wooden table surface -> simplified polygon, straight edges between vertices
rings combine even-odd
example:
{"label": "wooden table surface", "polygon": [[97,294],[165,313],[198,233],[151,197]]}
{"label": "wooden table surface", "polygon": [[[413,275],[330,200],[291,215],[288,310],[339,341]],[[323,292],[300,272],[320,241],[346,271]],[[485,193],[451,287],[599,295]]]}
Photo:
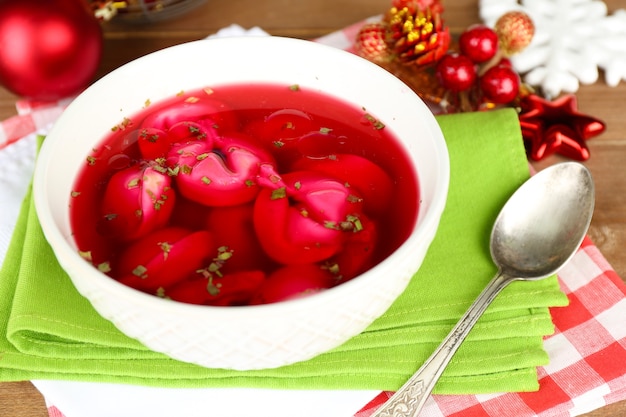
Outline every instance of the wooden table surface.
{"label": "wooden table surface", "polygon": [[[390,0],[321,0],[301,2],[282,0],[209,0],[186,15],[167,21],[145,25],[128,24],[115,19],[104,25],[105,49],[98,77],[135,58],[164,47],[205,37],[223,27],[235,23],[245,27],[259,26],[271,34],[308,39],[324,35],[370,16],[381,14],[390,6]],[[626,81],[614,88],[607,87],[601,79],[595,84],[581,87],[577,94],[580,111],[606,121],[607,131],[600,136],[587,141],[592,157],[585,163],[591,171],[597,187],[596,208],[589,235],[621,277],[626,277],[626,257],[622,254],[626,246],[626,176],[624,172],[626,161]],[[48,415],[42,397],[28,381],[11,383],[0,383],[0,415],[4,417],[43,417]],[[443,1],[446,8],[444,18],[453,33],[459,33],[470,24],[479,22],[477,0]],[[0,121],[15,114],[15,101],[17,97],[0,87]],[[626,400],[591,412],[585,417],[611,417],[626,416]],[[605,0],[610,12],[624,7],[623,0]],[[561,161],[558,157],[552,157],[535,164],[539,168]]]}

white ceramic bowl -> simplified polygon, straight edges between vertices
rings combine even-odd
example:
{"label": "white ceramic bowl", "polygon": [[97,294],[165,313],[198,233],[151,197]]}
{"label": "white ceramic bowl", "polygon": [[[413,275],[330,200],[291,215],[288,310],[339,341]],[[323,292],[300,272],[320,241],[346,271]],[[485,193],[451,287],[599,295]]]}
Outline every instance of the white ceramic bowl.
{"label": "white ceramic bowl", "polygon": [[[449,180],[449,160],[444,138],[430,110],[410,88],[376,65],[344,51],[307,41],[273,37],[227,38],[197,41],[162,50],[131,62],[99,80],[73,101],[50,131],[39,156],[34,179],[34,195],[36,208],[44,233],[60,263],[80,293],[87,298],[101,315],[111,321],[124,333],[139,340],[149,348],[179,360],[207,367],[243,370],[277,367],[309,359],[335,347],[361,332],[387,309],[402,292],[421,264],[437,229],[446,200]],[[365,108],[382,121],[400,140],[416,169],[420,191],[418,220],[409,238],[390,256],[372,269],[342,285],[306,298],[260,306],[232,307],[208,307],[172,302],[139,292],[123,285],[103,274],[79,256],[70,232],[68,204],[75,177],[90,151],[122,117],[139,112],[149,98],[152,102],[171,97],[181,90],[191,90],[207,86],[247,81],[295,84],[326,93]]]}

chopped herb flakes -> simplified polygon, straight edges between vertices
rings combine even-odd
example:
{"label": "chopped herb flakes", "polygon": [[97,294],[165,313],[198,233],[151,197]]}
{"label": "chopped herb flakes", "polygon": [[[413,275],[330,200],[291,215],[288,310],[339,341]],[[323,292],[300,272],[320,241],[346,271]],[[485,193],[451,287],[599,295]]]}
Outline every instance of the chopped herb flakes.
{"label": "chopped herb flakes", "polygon": [[324,265],[323,268],[327,270],[334,275],[338,275],[340,271],[340,268],[338,264],[336,263],[328,263]]}
{"label": "chopped herb flakes", "polygon": [[347,201],[351,203],[359,203],[363,201],[363,199],[355,195],[351,194],[347,196]]}
{"label": "chopped herb flakes", "polygon": [[157,134],[149,134],[147,129],[142,129],[139,133],[139,135],[140,137],[145,139],[149,142],[151,143],[155,143],[158,141],[159,137],[159,135]]}
{"label": "chopped herb flakes", "polygon": [[281,179],[281,177],[277,175],[273,174],[272,173],[269,177],[269,179],[273,184],[277,184]]}
{"label": "chopped herb flakes", "polygon": [[271,200],[274,200],[284,198],[287,196],[286,191],[286,187],[281,187],[272,191],[271,196]]}
{"label": "chopped herb flakes", "polygon": [[104,262],[97,265],[97,268],[100,272],[107,273],[111,271],[111,267],[109,262]]}
{"label": "chopped herb flakes", "polygon": [[218,248],[217,255],[213,259],[209,266],[196,272],[201,274],[205,278],[209,279],[209,285],[207,288],[211,287],[214,290],[219,290],[220,284],[216,285],[213,285],[212,277],[216,277],[220,278],[223,277],[221,270],[227,260],[228,261],[233,255],[233,251],[226,246],[222,246]]}
{"label": "chopped herb flakes", "polygon": [[207,291],[211,296],[215,296],[219,295],[220,291],[221,284],[217,284],[217,285],[213,283],[212,279],[209,279],[209,280],[206,287]]}
{"label": "chopped herb flakes", "polygon": [[363,226],[360,220],[357,216],[352,215],[348,215],[345,220],[341,225],[342,230],[348,231],[359,232],[363,230]]}
{"label": "chopped herb flakes", "polygon": [[92,262],[92,255],[91,251],[78,251],[79,255],[84,259],[87,261]]}
{"label": "chopped herb flakes", "polygon": [[346,231],[352,231],[355,229],[354,224],[348,221],[342,221],[340,225],[341,230]]}
{"label": "chopped herb flakes", "polygon": [[371,115],[367,113],[364,116],[367,121],[371,123],[373,127],[377,130],[380,130],[384,128],[386,126],[382,122],[375,118]]}
{"label": "chopped herb flakes", "polygon": [[222,265],[216,262],[212,262],[207,269],[208,269],[209,272],[218,276],[218,277],[222,277],[222,272],[221,274],[220,269]]}
{"label": "chopped herb flakes", "polygon": [[159,287],[156,291],[155,295],[160,298],[165,299],[171,299],[170,297],[166,295],[166,292],[164,288],[163,287]]}
{"label": "chopped herb flakes", "polygon": [[217,259],[221,262],[223,262],[231,258],[233,254],[232,250],[231,250],[226,246],[222,246],[218,248],[218,252]]}
{"label": "chopped herb flakes", "polygon": [[140,180],[137,178],[135,178],[131,180],[127,183],[127,188],[130,189],[136,188],[139,186]]}
{"label": "chopped herb flakes", "polygon": [[324,221],[324,227],[328,228],[329,229],[338,229],[338,226],[336,222],[335,221],[331,221],[327,220],[328,221]]}
{"label": "chopped herb flakes", "polygon": [[148,278],[147,277],[147,269],[146,267],[142,265],[138,265],[133,269],[132,274],[142,279]]}
{"label": "chopped herb flakes", "polygon": [[154,167],[153,165],[153,169],[158,172],[163,174],[167,173],[168,169],[167,168],[160,165],[155,165]]}
{"label": "chopped herb flakes", "polygon": [[173,245],[168,242],[159,242],[158,244],[160,248],[163,253],[164,260],[166,260],[168,257]]}
{"label": "chopped herb flakes", "polygon": [[131,119],[125,117],[120,125],[120,128],[123,130],[132,125],[132,123]]}

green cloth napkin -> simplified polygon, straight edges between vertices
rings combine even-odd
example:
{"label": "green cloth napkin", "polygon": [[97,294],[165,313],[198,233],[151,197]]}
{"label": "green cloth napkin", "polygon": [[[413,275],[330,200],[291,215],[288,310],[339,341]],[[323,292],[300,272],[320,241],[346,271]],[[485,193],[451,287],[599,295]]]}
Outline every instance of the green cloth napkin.
{"label": "green cloth napkin", "polygon": [[[6,259],[0,271],[0,380],[59,379],[124,383],[169,387],[240,387],[290,389],[366,389],[395,390],[423,363],[495,273],[488,246],[491,227],[498,212],[511,193],[530,176],[516,113],[511,110],[437,116],[446,138],[451,158],[451,180],[448,200],[437,235],[421,268],[403,294],[386,313],[365,331],[334,350],[308,361],[276,369],[244,372],[205,368],[176,361],[149,350],[136,341],[127,337],[95,312],[87,300],[78,294],[56,260],[41,231],[30,195],[26,197]],[[483,316],[444,373],[434,392],[451,394],[538,390],[536,367],[549,362],[542,343],[544,336],[554,332],[548,307],[567,305],[567,297],[560,291],[556,277],[540,281],[515,283],[505,290]]]}

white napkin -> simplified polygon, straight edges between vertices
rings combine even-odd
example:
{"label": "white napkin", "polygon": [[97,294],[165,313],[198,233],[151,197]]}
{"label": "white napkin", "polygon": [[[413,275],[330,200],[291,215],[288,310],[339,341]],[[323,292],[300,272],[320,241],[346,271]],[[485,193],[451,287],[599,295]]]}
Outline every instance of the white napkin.
{"label": "white napkin", "polygon": [[34,133],[15,142],[0,150],[0,247],[0,265],[4,259],[10,241],[20,208],[23,199],[31,179],[35,163],[36,143],[36,134]]}

